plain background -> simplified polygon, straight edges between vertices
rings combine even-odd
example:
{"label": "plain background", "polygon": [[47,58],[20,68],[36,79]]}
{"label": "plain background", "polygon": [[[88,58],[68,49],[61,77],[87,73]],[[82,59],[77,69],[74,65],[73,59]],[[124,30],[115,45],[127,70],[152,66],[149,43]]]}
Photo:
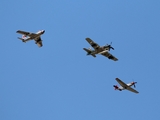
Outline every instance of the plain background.
{"label": "plain background", "polygon": [[[0,7],[0,13],[1,17],[0,21],[0,31],[1,35],[0,50],[0,120],[108,120],[126,119],[133,120],[142,120],[160,119],[160,97],[159,93],[160,75],[159,73],[160,69],[159,63],[160,59],[160,33],[160,1],[158,0],[86,0],[35,0],[1,0]],[[91,56],[86,56],[86,52],[82,49],[85,47],[89,49],[90,45],[84,40],[88,36],[100,45],[105,45],[111,42],[115,50],[109,51],[120,60],[116,62],[99,55],[95,59]],[[43,44],[43,48],[38,48],[34,41],[24,43],[16,38],[22,36],[16,33],[17,29],[32,32],[36,32],[42,29],[46,31],[42,36]],[[113,85],[119,85],[115,80],[116,76],[127,83],[134,81],[138,82],[135,89],[141,93],[138,94],[133,93],[126,90],[121,92],[114,90]]]}

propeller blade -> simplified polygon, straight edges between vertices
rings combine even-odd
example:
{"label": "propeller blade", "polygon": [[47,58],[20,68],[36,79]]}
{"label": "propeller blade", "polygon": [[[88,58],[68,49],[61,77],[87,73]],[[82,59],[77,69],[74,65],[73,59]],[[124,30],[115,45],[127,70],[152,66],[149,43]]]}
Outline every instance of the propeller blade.
{"label": "propeller blade", "polygon": [[111,49],[115,50],[114,49],[111,45],[112,45],[112,41],[109,46],[109,50]]}
{"label": "propeller blade", "polygon": [[110,48],[111,48],[109,44],[108,48],[109,46],[109,50],[110,52]]}
{"label": "propeller blade", "polygon": [[134,87],[135,89],[136,87],[135,83],[136,85],[137,83],[137,82],[132,82],[134,83]]}
{"label": "propeller blade", "polygon": [[111,46],[112,44],[112,42],[109,44],[104,45],[108,48],[109,52],[111,48],[112,49],[114,50],[115,49]]}
{"label": "propeller blade", "polygon": [[134,88],[136,88],[135,84],[134,83]]}
{"label": "propeller blade", "polygon": [[113,46],[112,48],[111,46],[110,48],[114,50]]}

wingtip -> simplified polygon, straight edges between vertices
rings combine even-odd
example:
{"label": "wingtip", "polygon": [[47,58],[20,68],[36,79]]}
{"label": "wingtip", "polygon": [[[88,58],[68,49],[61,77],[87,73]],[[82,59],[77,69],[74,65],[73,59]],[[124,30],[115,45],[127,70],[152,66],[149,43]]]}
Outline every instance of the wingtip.
{"label": "wingtip", "polygon": [[83,50],[86,50],[86,48],[83,48]]}
{"label": "wingtip", "polygon": [[91,38],[88,37],[84,39],[86,39],[87,40]]}
{"label": "wingtip", "polygon": [[119,78],[115,78],[116,81],[120,81],[120,79]]}
{"label": "wingtip", "polygon": [[114,61],[118,61],[118,58],[114,58]]}

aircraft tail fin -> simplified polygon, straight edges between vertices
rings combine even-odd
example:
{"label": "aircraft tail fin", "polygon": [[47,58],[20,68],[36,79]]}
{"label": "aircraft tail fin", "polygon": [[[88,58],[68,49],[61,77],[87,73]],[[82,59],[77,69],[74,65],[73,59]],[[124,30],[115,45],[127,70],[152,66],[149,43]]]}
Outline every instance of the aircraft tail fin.
{"label": "aircraft tail fin", "polygon": [[119,88],[118,85],[113,85],[114,89],[117,90],[121,91],[123,90]]}
{"label": "aircraft tail fin", "polygon": [[113,85],[114,89],[117,90],[118,88],[118,86],[117,85]]}
{"label": "aircraft tail fin", "polygon": [[27,36],[26,35],[22,35],[22,38],[18,37],[18,39],[22,40],[22,42],[26,42],[27,38]]}

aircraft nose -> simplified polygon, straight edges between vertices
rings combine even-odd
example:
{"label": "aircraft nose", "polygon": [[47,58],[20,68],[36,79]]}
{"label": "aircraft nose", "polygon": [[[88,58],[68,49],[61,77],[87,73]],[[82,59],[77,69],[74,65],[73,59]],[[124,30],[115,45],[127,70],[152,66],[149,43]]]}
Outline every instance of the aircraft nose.
{"label": "aircraft nose", "polygon": [[45,33],[45,30],[43,30],[43,33]]}

